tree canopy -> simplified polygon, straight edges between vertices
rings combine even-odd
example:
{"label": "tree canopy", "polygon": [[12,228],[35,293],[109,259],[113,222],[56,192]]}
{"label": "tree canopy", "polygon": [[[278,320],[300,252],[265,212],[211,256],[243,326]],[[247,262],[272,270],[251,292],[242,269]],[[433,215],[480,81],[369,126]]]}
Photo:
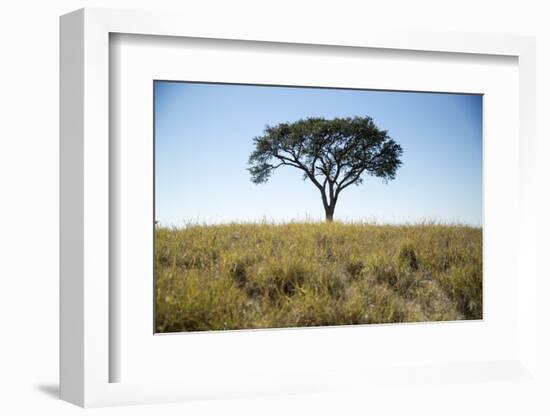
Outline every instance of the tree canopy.
{"label": "tree canopy", "polygon": [[342,191],[352,185],[360,185],[366,175],[375,176],[387,181],[394,179],[397,171],[401,164],[402,148],[389,136],[387,131],[379,129],[369,116],[363,117],[326,119],[322,118],[312,118],[302,119],[292,123],[282,123],[275,126],[266,126],[264,134],[253,139],[255,148],[249,158],[249,171],[253,182],[257,184],[267,182],[275,170],[283,166],[289,166],[302,171],[304,180],[310,180],[320,191],[327,221],[332,221],[337,200]]}

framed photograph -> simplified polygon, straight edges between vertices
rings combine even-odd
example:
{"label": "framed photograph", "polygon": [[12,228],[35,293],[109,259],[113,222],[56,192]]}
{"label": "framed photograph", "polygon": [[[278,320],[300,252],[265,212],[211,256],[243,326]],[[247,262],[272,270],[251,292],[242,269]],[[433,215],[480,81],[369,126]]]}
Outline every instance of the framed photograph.
{"label": "framed photograph", "polygon": [[310,392],[347,391],[396,383],[402,386],[461,380],[470,383],[536,380],[536,249],[534,189],[535,48],[532,38],[498,35],[366,31],[360,34],[251,28],[234,35],[230,23],[201,27],[188,15],[85,9],[61,17],[61,398],[84,407]]}

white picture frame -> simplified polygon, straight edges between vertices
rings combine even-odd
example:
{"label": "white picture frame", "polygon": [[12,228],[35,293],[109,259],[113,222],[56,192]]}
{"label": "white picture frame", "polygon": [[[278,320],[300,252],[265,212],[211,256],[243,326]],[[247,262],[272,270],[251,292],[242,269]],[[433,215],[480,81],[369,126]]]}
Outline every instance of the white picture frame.
{"label": "white picture frame", "polygon": [[240,28],[238,34],[229,22],[218,21],[205,28],[190,16],[158,13],[94,9],[83,9],[61,17],[61,331],[60,348],[61,398],[82,407],[179,401],[201,398],[237,397],[271,394],[334,391],[379,383],[392,383],[395,378],[407,378],[411,371],[393,368],[363,369],[336,368],[324,373],[326,377],[314,372],[293,374],[288,372],[247,380],[230,373],[221,374],[217,377],[197,376],[176,381],[111,382],[110,368],[118,358],[110,347],[110,311],[112,299],[109,295],[112,261],[109,250],[110,228],[110,172],[113,168],[109,155],[109,80],[109,36],[114,33],[310,45],[419,51],[460,54],[501,55],[517,58],[519,70],[519,189],[518,258],[517,267],[521,272],[517,294],[518,346],[508,359],[457,364],[450,362],[415,367],[415,377],[432,381],[436,376],[479,382],[489,374],[500,375],[507,380],[536,380],[536,287],[537,271],[535,267],[536,243],[535,210],[535,42],[533,38],[501,35],[364,30],[338,33],[290,30],[281,31],[275,24]]}

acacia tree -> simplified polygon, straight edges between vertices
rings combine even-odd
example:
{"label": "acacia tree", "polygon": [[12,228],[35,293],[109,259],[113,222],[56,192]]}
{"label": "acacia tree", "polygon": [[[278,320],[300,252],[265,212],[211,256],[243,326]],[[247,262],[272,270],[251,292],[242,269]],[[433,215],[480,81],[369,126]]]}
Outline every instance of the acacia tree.
{"label": "acacia tree", "polygon": [[378,128],[370,117],[355,117],[353,118],[337,118],[330,120],[322,118],[309,118],[290,123],[282,123],[275,126],[266,126],[264,134],[253,139],[255,147],[249,158],[251,179],[255,184],[265,183],[276,169],[283,166],[289,166],[302,171],[304,180],[309,179],[320,191],[327,222],[333,220],[335,207],[341,192],[350,186],[362,184],[364,175],[379,177],[386,181],[394,179],[397,170],[401,165],[402,148],[385,131]]}

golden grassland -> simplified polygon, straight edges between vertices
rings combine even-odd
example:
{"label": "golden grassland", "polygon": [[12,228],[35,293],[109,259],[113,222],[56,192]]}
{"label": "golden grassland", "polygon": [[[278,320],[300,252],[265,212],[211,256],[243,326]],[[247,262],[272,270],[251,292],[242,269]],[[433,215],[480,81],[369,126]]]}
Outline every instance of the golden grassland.
{"label": "golden grassland", "polygon": [[253,223],[218,225],[190,225],[180,228],[157,227],[155,235],[156,308],[156,332],[170,332],[361,324],[477,319],[482,319],[482,228],[459,225],[423,224],[395,225],[335,223],[289,223],[285,224]]}

